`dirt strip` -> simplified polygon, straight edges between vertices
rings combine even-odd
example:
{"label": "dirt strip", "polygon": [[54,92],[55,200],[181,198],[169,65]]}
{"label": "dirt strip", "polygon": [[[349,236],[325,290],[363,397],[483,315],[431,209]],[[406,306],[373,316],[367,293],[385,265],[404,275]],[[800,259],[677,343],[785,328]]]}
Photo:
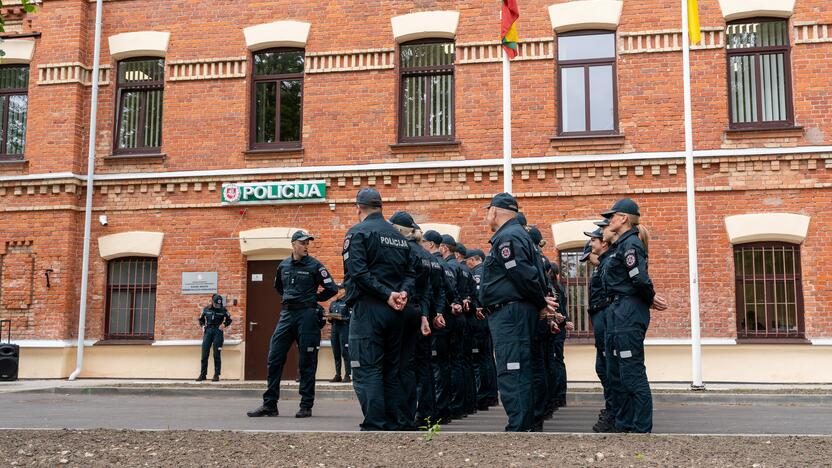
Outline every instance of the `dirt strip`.
{"label": "dirt strip", "polygon": [[832,466],[832,437],[654,436],[630,435],[511,434],[462,434],[438,433],[428,442],[426,434],[404,433],[257,433],[245,432],[92,430],[88,431],[60,430],[54,431],[0,430],[0,466],[281,466],[323,467],[332,466],[410,466],[441,467],[478,466],[533,467],[545,466],[634,467],[706,466],[729,467]]}

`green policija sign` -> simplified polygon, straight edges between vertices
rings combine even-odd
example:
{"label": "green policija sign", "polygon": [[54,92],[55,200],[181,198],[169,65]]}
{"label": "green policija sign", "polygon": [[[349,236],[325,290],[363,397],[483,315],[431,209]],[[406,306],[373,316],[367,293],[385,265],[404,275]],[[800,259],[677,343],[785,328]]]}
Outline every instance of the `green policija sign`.
{"label": "green policija sign", "polygon": [[226,205],[247,204],[273,204],[307,202],[325,202],[326,188],[325,180],[310,181],[265,182],[251,183],[238,183],[222,184],[221,202]]}

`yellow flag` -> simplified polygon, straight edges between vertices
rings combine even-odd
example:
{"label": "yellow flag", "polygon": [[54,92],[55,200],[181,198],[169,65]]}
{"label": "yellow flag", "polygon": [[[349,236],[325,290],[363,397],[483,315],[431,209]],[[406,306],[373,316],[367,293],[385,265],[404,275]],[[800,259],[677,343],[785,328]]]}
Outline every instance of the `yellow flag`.
{"label": "yellow flag", "polygon": [[689,35],[691,45],[699,44],[701,40],[701,31],[699,17],[698,0],[687,0]]}

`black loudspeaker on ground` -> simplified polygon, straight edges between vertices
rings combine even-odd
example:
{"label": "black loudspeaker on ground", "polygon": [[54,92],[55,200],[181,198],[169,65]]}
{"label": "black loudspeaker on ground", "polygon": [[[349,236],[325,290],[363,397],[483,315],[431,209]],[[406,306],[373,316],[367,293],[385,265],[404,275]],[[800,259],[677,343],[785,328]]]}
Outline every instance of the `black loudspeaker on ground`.
{"label": "black loudspeaker on ground", "polygon": [[19,345],[4,343],[0,345],[0,381],[12,381],[17,380],[19,367]]}

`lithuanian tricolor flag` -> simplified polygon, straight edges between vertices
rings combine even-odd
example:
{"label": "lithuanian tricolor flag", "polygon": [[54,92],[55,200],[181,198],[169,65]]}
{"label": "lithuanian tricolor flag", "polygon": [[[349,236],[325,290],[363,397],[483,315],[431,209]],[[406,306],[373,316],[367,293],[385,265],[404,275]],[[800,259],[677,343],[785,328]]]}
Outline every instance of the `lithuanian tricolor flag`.
{"label": "lithuanian tricolor flag", "polygon": [[689,35],[691,45],[699,44],[701,40],[701,31],[699,17],[698,0],[687,0],[688,15]]}
{"label": "lithuanian tricolor flag", "polygon": [[516,22],[519,17],[519,12],[516,0],[502,0],[501,28],[501,40],[502,46],[509,59],[516,57],[518,53],[518,44],[519,38],[516,27]]}

